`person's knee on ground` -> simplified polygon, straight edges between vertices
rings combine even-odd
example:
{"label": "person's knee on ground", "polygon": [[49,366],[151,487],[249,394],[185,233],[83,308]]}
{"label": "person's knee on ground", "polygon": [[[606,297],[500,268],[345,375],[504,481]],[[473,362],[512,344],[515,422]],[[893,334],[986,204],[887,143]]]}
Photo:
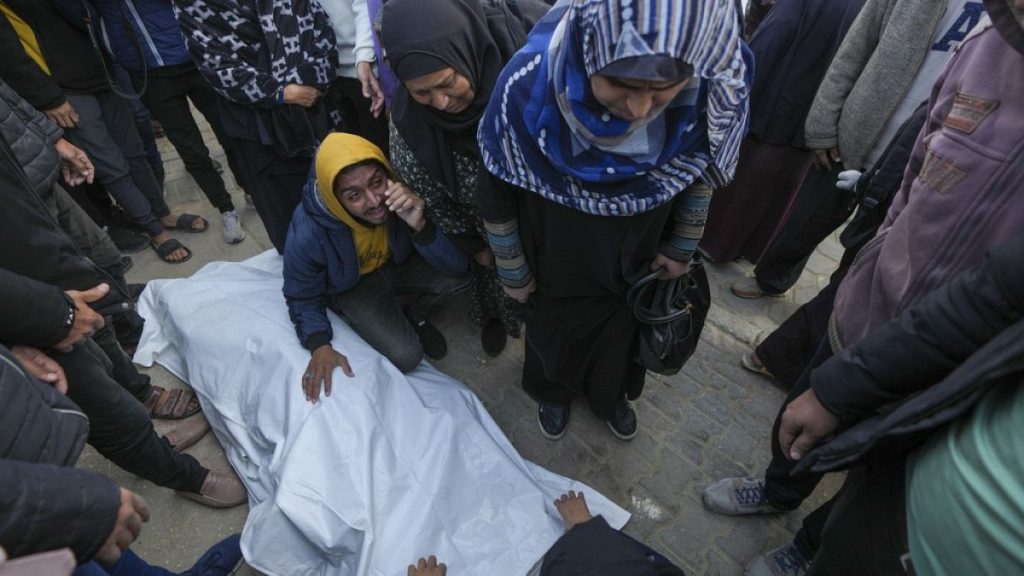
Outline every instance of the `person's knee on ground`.
{"label": "person's knee on ground", "polygon": [[408,373],[417,367],[423,359],[424,355],[423,347],[418,339],[414,341],[400,341],[393,346],[386,350],[380,350],[381,354],[388,358],[402,373]]}

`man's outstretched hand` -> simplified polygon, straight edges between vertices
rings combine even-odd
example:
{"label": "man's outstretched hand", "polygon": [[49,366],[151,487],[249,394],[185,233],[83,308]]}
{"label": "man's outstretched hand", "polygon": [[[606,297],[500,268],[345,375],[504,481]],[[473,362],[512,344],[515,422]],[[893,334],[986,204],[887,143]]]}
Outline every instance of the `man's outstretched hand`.
{"label": "man's outstretched hand", "polygon": [[307,400],[314,403],[318,401],[322,387],[327,398],[331,395],[332,387],[332,377],[334,369],[339,366],[350,379],[354,375],[346,357],[335,350],[329,345],[322,345],[314,351],[302,379],[302,387]]}

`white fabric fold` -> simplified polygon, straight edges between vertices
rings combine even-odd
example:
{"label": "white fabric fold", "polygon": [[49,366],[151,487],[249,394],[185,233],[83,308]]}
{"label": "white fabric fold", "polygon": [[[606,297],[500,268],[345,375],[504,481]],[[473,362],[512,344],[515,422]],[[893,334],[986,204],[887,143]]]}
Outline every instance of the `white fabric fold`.
{"label": "white fabric fold", "polygon": [[250,491],[250,510],[241,541],[247,562],[269,575],[394,576],[419,557],[434,554],[461,576],[525,575],[564,530],[551,501],[567,490],[585,491],[591,509],[619,529],[630,514],[585,485],[552,473],[521,458],[473,393],[464,385],[425,363],[405,376],[355,334],[344,322],[331,314],[335,348],[347,356],[356,377],[348,378],[335,370],[333,394],[312,405],[305,400],[299,383],[310,356],[298,343],[281,292],[281,258],[271,251],[240,263],[211,262],[189,279],[151,281],[140,299],[140,312],[148,321],[134,361],[146,366],[159,363],[196,389],[208,418],[230,461]]}

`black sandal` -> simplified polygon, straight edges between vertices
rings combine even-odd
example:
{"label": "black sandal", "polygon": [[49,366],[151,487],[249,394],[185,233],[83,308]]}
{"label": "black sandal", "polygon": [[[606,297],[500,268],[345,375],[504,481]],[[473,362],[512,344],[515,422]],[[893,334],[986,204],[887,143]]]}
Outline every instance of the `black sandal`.
{"label": "black sandal", "polygon": [[207,231],[209,227],[209,222],[203,219],[205,225],[201,228],[194,228],[193,226],[197,220],[203,218],[199,215],[184,213],[177,218],[173,227],[163,227],[166,229],[176,230],[191,233],[201,233]]}
{"label": "black sandal", "polygon": [[[188,261],[192,256],[192,251],[173,238],[158,245],[151,243],[153,249],[164,262],[172,264],[178,264]],[[182,249],[186,251],[187,255],[183,258],[178,260],[169,259],[169,256],[178,249]]]}

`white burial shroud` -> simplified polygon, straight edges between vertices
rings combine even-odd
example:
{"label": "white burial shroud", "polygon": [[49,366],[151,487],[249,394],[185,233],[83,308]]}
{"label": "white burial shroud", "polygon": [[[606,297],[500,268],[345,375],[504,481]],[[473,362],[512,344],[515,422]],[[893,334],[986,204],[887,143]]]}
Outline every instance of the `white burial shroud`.
{"label": "white burial shroud", "polygon": [[347,356],[356,376],[350,379],[335,370],[333,394],[314,405],[305,400],[299,384],[310,355],[297,341],[282,295],[282,260],[276,253],[268,252],[240,263],[211,262],[189,279],[151,281],[140,299],[140,312],[146,319],[145,331],[134,360],[147,367],[157,362],[196,389],[209,420],[230,461],[250,492],[250,510],[241,542],[247,562],[269,575],[396,575],[421,556],[433,554],[449,565],[449,573],[461,576],[523,576],[564,531],[552,501],[565,490],[585,491],[591,509],[619,528],[628,520],[628,513],[587,486],[523,460],[467,386],[424,363],[405,376],[331,313],[335,348]]}

